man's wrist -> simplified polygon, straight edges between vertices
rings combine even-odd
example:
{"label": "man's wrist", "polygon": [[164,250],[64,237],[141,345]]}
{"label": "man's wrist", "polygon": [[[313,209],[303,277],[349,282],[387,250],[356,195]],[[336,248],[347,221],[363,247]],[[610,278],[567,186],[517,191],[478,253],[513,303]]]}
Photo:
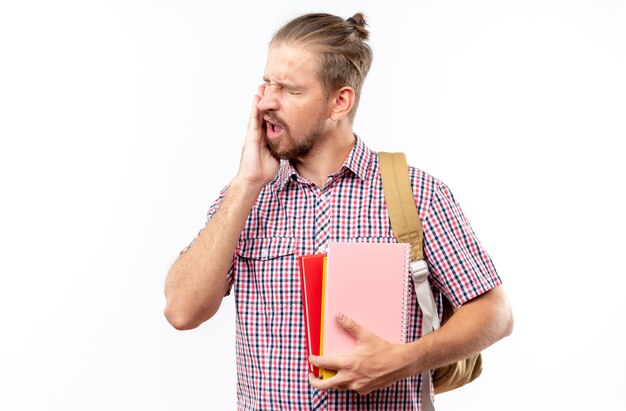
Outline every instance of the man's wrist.
{"label": "man's wrist", "polygon": [[230,188],[235,190],[254,195],[256,198],[263,188],[264,184],[254,181],[240,175],[238,175],[230,182]]}
{"label": "man's wrist", "polygon": [[428,359],[432,354],[432,346],[431,344],[432,336],[429,338],[423,337],[406,344],[402,344],[404,350],[403,355],[404,355],[407,372],[410,376],[418,375],[429,369]]}

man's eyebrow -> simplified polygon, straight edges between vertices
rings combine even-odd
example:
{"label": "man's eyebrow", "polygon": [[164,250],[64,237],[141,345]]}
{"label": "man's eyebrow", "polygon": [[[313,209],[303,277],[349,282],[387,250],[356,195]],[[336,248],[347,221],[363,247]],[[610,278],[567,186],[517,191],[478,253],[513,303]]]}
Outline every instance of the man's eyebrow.
{"label": "man's eyebrow", "polygon": [[263,76],[263,81],[264,83],[275,84],[280,86],[284,86],[284,83],[283,83],[279,81],[272,81],[265,76]]}
{"label": "man's eyebrow", "polygon": [[264,83],[275,84],[279,86],[280,87],[288,88],[292,88],[296,87],[296,85],[288,82],[274,81],[269,80],[266,76],[263,76],[263,81]]}

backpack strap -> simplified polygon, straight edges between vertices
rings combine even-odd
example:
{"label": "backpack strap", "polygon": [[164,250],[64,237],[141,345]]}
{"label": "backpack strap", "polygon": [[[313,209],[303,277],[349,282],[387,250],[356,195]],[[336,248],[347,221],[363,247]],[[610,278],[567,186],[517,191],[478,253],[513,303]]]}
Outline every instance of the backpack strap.
{"label": "backpack strap", "polygon": [[418,214],[408,173],[408,167],[404,153],[393,153],[379,152],[379,159],[383,189],[389,215],[393,232],[398,242],[411,244],[410,259],[411,261],[423,259],[423,234],[420,220]]}
{"label": "backpack strap", "polygon": [[[409,243],[411,247],[409,266],[419,307],[422,312],[422,336],[440,327],[437,309],[428,279],[430,273],[427,265],[423,258],[423,233],[408,172],[408,167],[404,153],[393,153],[379,152],[380,169],[383,189],[392,230],[397,241],[401,243]],[[434,411],[434,406],[431,399],[431,373],[427,370],[422,375],[422,409],[426,411]]]}

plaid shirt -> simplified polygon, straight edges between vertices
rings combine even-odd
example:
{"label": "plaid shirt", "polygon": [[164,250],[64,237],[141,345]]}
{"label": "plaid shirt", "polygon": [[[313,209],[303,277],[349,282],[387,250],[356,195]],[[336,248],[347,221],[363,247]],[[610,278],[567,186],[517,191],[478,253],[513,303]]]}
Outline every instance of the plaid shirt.
{"label": "plaid shirt", "polygon": [[[236,305],[237,396],[239,410],[420,410],[421,376],[416,376],[399,381],[387,388],[362,396],[355,392],[333,390],[322,392],[312,388],[309,383],[300,285],[297,256],[324,251],[328,241],[360,241],[395,242],[386,208],[379,170],[378,156],[357,137],[355,145],[341,168],[329,177],[323,189],[299,176],[290,163],[283,161],[275,179],[264,187],[252,209],[240,237],[228,276],[229,283],[234,286]],[[424,254],[431,271],[431,281],[441,314],[441,292],[457,306],[499,285],[500,280],[490,259],[482,247],[449,190],[444,184],[419,169],[410,168],[409,172],[424,233]],[[420,337],[421,314],[411,285],[408,298],[412,302],[409,309],[408,342]],[[226,192],[227,186],[208,211],[207,222],[217,210]]]}

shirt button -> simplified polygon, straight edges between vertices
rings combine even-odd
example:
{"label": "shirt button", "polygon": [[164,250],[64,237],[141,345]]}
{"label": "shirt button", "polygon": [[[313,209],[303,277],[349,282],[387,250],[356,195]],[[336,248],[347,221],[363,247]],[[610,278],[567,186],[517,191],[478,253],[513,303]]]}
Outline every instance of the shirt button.
{"label": "shirt button", "polygon": [[263,249],[262,251],[261,249],[261,258],[265,259],[266,258],[268,257],[268,251],[267,249]]}

